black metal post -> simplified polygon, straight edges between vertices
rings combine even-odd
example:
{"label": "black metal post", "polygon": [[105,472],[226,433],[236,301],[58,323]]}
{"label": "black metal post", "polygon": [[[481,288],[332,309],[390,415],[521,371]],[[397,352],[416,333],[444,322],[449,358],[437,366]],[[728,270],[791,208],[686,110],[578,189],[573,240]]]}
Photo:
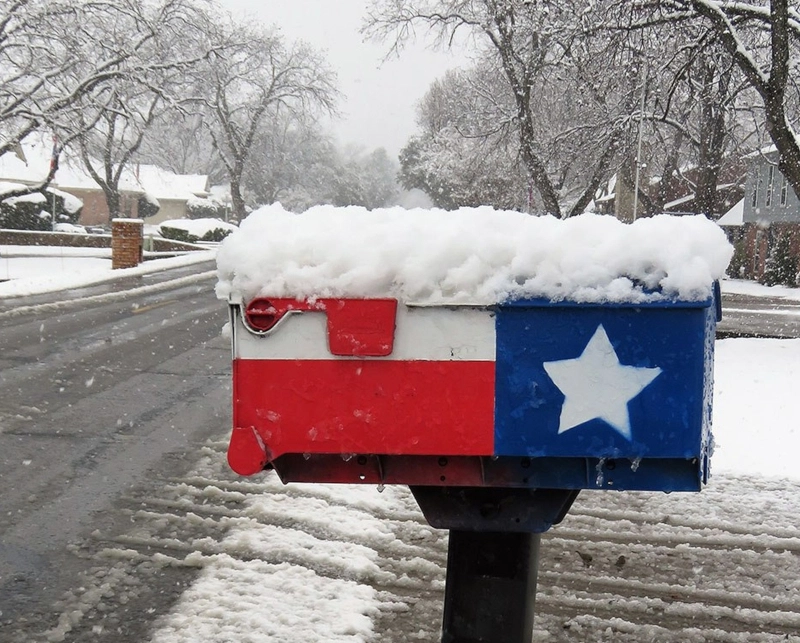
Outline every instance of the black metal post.
{"label": "black metal post", "polygon": [[540,533],[475,532],[450,530],[443,624],[442,643],[531,643],[537,580]]}

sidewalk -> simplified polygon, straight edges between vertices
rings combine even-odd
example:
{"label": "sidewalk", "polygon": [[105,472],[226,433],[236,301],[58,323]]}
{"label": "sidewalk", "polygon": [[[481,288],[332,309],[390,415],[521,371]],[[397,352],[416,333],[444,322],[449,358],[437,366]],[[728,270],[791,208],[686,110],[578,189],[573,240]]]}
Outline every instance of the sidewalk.
{"label": "sidewalk", "polygon": [[0,246],[0,299],[16,298],[62,291],[115,281],[214,261],[217,250],[199,251],[183,256],[149,260],[134,268],[111,270],[110,250],[99,249],[95,252],[89,252],[84,248]]}
{"label": "sidewalk", "polygon": [[721,283],[721,287],[723,294],[729,294],[746,295],[754,297],[761,297],[780,298],[800,301],[800,288],[792,288],[784,286],[765,286],[757,282],[737,279],[724,279]]}

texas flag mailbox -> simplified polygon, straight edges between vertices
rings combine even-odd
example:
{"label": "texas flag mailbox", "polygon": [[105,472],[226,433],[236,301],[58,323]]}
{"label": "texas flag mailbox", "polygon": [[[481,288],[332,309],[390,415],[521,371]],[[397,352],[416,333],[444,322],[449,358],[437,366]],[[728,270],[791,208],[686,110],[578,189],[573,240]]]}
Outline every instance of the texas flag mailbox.
{"label": "texas flag mailbox", "polygon": [[519,299],[488,305],[414,305],[387,298],[262,298],[230,301],[233,354],[233,432],[227,457],[233,470],[246,476],[272,467],[284,481],[567,489],[698,490],[708,476],[715,325],[720,313],[717,289],[712,297],[701,301],[658,299],[644,303],[582,303]]}

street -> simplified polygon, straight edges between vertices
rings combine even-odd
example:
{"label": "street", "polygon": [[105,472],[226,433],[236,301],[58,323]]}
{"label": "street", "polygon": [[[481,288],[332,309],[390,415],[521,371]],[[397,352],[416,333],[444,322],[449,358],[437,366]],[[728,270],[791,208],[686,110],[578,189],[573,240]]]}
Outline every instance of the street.
{"label": "street", "polygon": [[778,297],[757,297],[743,294],[723,293],[723,318],[717,328],[717,337],[759,337],[792,338],[800,337],[800,301],[793,301]]}
{"label": "street", "polygon": [[[224,304],[213,297],[213,277],[172,290],[94,305],[42,306],[43,297],[37,297],[35,312],[3,317],[0,338],[0,464],[0,613],[0,641],[33,640],[33,634],[58,626],[58,601],[75,588],[75,578],[86,569],[99,545],[96,534],[108,537],[131,528],[129,509],[157,488],[159,496],[171,477],[196,466],[201,447],[210,436],[223,434],[230,426],[229,348],[220,331],[227,318]],[[149,588],[159,597],[141,608],[155,613],[169,606],[169,598],[181,590],[173,574]],[[119,617],[125,628],[132,628],[128,641],[140,640],[147,620]],[[60,293],[58,299],[98,293]]]}
{"label": "street", "polygon": [[[200,637],[183,620],[176,625],[169,618],[179,604],[187,614],[207,596],[216,601],[217,584],[203,589],[218,567],[217,556],[241,565],[260,563],[272,570],[262,585],[273,588],[268,603],[255,602],[268,613],[306,599],[306,591],[280,583],[285,570],[303,570],[342,585],[330,597],[361,587],[375,593],[380,607],[371,618],[375,642],[438,641],[448,534],[428,528],[405,487],[390,487],[381,495],[373,487],[348,488],[322,485],[281,485],[270,472],[242,480],[229,471],[224,457],[230,422],[230,348],[221,331],[226,319],[225,305],[213,297],[213,276],[186,284],[183,273],[159,276],[158,280],[183,279],[177,287],[122,298],[53,305],[60,297],[38,297],[31,312],[16,315],[0,309],[0,574],[0,642],[48,641],[138,643],[229,641],[223,627],[213,639]],[[565,521],[543,538],[534,641],[800,641],[799,566],[796,505],[800,484],[716,475],[702,494],[583,492]],[[777,327],[756,325],[760,312],[726,314],[725,332],[774,335]],[[247,592],[258,588],[241,587],[241,596],[222,617],[199,606],[190,621],[236,622],[248,608]],[[793,319],[794,303],[766,301],[772,314]],[[754,309],[760,302],[733,295],[725,303],[737,309]],[[309,606],[307,621],[336,617]],[[262,536],[236,536],[244,522]],[[108,286],[80,293],[91,298],[115,289]],[[276,633],[269,641],[309,640]],[[794,320],[779,332],[798,334]]]}

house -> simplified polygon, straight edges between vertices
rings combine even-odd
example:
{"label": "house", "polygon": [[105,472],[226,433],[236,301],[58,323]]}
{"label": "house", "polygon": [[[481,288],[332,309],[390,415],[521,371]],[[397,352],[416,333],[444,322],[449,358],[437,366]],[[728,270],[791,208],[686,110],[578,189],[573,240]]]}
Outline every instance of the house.
{"label": "house", "polygon": [[[163,220],[185,218],[188,213],[188,204],[190,200],[208,197],[208,178],[204,175],[179,175],[152,165],[139,165],[124,169],[119,184],[121,196],[120,210],[123,217],[140,218],[140,205],[143,200],[158,208],[157,212],[148,219],[148,223],[158,223]],[[64,149],[61,155],[57,172],[50,186],[74,196],[83,202],[79,223],[83,225],[109,225],[109,213],[104,193],[98,184],[94,181],[78,158]],[[39,184],[48,174],[52,158],[51,145],[43,140],[30,137],[22,145],[21,155],[7,154],[0,156],[0,182],[16,183],[31,186]]]}
{"label": "house", "polygon": [[[637,217],[650,216],[656,207],[658,212],[679,215],[698,213],[698,209],[695,204],[695,187],[698,181],[700,172],[695,165],[685,165],[677,175],[665,178],[659,176],[641,177],[640,197],[635,204],[633,184],[616,173],[597,193],[594,200],[596,211],[600,213],[611,214],[624,221],[632,221],[634,217],[634,205]],[[716,186],[717,196],[713,217],[717,218],[730,209],[744,194],[744,186],[745,166],[740,160],[727,158],[718,176],[720,183]]]}
{"label": "house", "polygon": [[147,224],[157,224],[167,220],[188,218],[188,204],[199,198],[207,198],[210,194],[209,190],[208,179],[207,175],[179,175],[153,165],[137,165],[134,169],[134,175],[138,184],[144,191],[146,198],[156,201],[159,209],[157,213],[146,218]]}
{"label": "house", "polygon": [[767,260],[781,242],[793,258],[796,270],[797,258],[800,254],[800,201],[778,168],[778,151],[773,145],[745,157],[747,172],[746,190],[742,205],[742,229],[737,249],[743,258],[743,277],[762,280],[767,268]]}

